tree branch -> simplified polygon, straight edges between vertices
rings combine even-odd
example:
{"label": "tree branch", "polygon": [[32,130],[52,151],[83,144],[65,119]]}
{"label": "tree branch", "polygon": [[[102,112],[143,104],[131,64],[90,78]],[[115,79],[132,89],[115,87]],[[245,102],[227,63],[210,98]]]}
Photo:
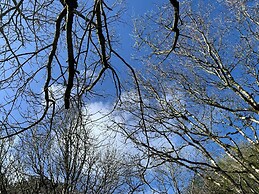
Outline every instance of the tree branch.
{"label": "tree branch", "polygon": [[178,26],[179,20],[179,2],[176,0],[170,0],[170,2],[174,8],[174,24],[172,30],[173,31],[175,32],[175,37],[172,49],[173,50],[175,49],[179,36],[179,30]]}
{"label": "tree branch", "polygon": [[65,109],[69,109],[70,103],[70,99],[71,91],[73,87],[73,83],[74,77],[76,71],[74,66],[75,62],[74,56],[73,45],[72,32],[73,18],[74,14],[73,11],[77,6],[77,2],[75,6],[75,3],[71,4],[71,1],[66,0],[66,4],[68,2],[70,2],[70,4],[67,4],[67,22],[66,26],[67,44],[68,64],[68,73],[69,71],[67,87],[65,93],[65,100],[64,98],[65,104]]}

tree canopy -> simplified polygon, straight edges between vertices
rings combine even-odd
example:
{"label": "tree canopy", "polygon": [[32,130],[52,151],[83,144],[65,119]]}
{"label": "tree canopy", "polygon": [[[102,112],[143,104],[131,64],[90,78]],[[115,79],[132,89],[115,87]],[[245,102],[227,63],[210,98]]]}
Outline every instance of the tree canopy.
{"label": "tree canopy", "polygon": [[[129,2],[121,0],[62,0],[58,1],[48,0],[1,0],[0,5],[0,120],[1,124],[0,169],[0,193],[33,193],[38,192],[70,194],[79,193],[185,193],[258,193],[259,179],[258,154],[259,94],[259,54],[258,50],[259,32],[258,1],[237,0],[207,1],[187,1],[167,0],[159,2],[147,12],[130,16]],[[132,26],[131,35],[122,26]],[[130,38],[134,39],[135,45],[128,45]],[[148,3],[138,2],[147,7]],[[123,47],[131,48],[125,52]],[[122,36],[127,38],[124,42]]]}

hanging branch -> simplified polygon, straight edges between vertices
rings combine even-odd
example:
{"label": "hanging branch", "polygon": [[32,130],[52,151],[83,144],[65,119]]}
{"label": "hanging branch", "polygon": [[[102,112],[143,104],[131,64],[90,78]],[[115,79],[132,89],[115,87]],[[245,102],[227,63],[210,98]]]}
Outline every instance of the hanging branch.
{"label": "hanging branch", "polygon": [[180,16],[179,18],[179,2],[176,0],[170,0],[170,2],[174,8],[174,23],[172,29],[172,31],[176,32],[175,33],[175,37],[172,49],[173,50],[175,49],[179,36],[179,30],[178,25]]}
{"label": "hanging branch", "polygon": [[67,12],[66,32],[67,40],[67,44],[68,62],[68,73],[69,71],[67,87],[66,88],[64,101],[65,103],[65,109],[69,109],[70,103],[70,99],[71,91],[73,87],[73,83],[75,72],[76,72],[75,67],[75,63],[73,47],[72,30],[74,12],[74,9],[76,9],[78,5],[76,0],[66,0]]}
{"label": "hanging branch", "polygon": [[49,56],[48,62],[46,66],[47,70],[47,78],[44,87],[45,98],[47,106],[47,108],[49,107],[49,103],[50,99],[49,94],[49,85],[52,75],[51,69],[51,65],[53,61],[57,48],[57,46],[60,35],[61,22],[66,13],[66,9],[63,9],[63,10],[58,17],[56,22],[56,26],[54,39],[52,45],[52,49]]}
{"label": "hanging branch", "polygon": [[96,5],[96,11],[95,9],[96,15],[97,29],[97,33],[100,46],[101,54],[101,59],[104,66],[104,68],[108,68],[109,66],[107,59],[106,52],[106,43],[105,38],[103,34],[103,30],[102,28],[103,26],[101,16],[102,12],[101,14],[101,1],[98,1]]}
{"label": "hanging branch", "polygon": [[105,37],[103,31],[102,14],[104,15],[101,10],[102,4],[102,3],[104,3],[99,0],[97,0],[95,5],[96,23],[96,31],[100,47],[100,51],[97,52],[99,53],[101,60],[101,64],[102,62],[103,66],[96,78],[84,91],[88,91],[92,89],[99,81],[102,77],[106,70],[108,69],[112,70],[112,72],[116,74],[112,67],[109,64],[108,60],[109,58],[106,53],[106,42]]}

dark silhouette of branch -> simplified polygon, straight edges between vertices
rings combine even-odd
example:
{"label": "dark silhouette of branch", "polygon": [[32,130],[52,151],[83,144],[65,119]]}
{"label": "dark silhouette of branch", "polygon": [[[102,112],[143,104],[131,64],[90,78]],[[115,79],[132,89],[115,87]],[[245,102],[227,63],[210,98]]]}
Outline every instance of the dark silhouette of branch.
{"label": "dark silhouette of branch", "polygon": [[97,32],[99,42],[101,49],[101,59],[103,64],[105,68],[108,68],[109,66],[107,59],[106,52],[105,38],[103,34],[102,26],[101,11],[101,3],[99,0],[96,5],[96,10],[95,10],[96,12]]}
{"label": "dark silhouette of branch", "polygon": [[170,2],[174,8],[174,23],[172,29],[172,31],[176,32],[175,33],[175,37],[172,49],[173,50],[175,49],[179,36],[179,30],[178,25],[180,16],[179,18],[179,2],[176,0],[170,0]]}
{"label": "dark silhouette of branch", "polygon": [[49,91],[48,89],[50,81],[52,76],[51,75],[51,65],[53,61],[57,48],[57,46],[60,35],[61,22],[64,17],[66,13],[66,9],[63,9],[63,10],[57,19],[56,23],[56,27],[55,36],[53,41],[51,53],[50,53],[47,65],[47,77],[44,88],[45,95],[45,99],[48,107],[49,97]]}
{"label": "dark silhouette of branch", "polygon": [[74,14],[73,11],[77,6],[77,2],[75,1],[70,1],[66,0],[67,6],[67,22],[66,26],[67,40],[67,45],[68,63],[68,70],[69,72],[68,81],[65,93],[65,100],[64,98],[65,104],[65,109],[69,109],[71,91],[73,87],[73,83],[75,72],[76,72],[75,67],[75,61],[74,56],[73,43],[72,34],[73,18]]}
{"label": "dark silhouette of branch", "polygon": [[78,6],[77,0],[65,0],[66,5],[72,10],[77,8]]}

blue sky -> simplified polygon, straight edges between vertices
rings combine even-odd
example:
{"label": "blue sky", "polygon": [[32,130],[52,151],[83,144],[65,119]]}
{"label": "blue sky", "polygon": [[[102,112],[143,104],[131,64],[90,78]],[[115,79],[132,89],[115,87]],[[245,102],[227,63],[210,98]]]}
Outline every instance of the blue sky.
{"label": "blue sky", "polygon": [[143,16],[148,12],[156,9],[157,5],[162,5],[165,3],[170,1],[164,0],[160,0],[159,2],[156,0],[128,0],[125,6],[126,7],[126,11],[123,16],[123,20],[128,23],[121,25],[123,26],[118,26],[117,32],[118,31],[122,39],[122,43],[123,47],[122,51],[126,50],[124,54],[128,55],[130,54],[129,49],[131,52],[131,47],[133,46],[134,42],[134,41],[132,37],[133,27],[133,20],[139,18]]}

